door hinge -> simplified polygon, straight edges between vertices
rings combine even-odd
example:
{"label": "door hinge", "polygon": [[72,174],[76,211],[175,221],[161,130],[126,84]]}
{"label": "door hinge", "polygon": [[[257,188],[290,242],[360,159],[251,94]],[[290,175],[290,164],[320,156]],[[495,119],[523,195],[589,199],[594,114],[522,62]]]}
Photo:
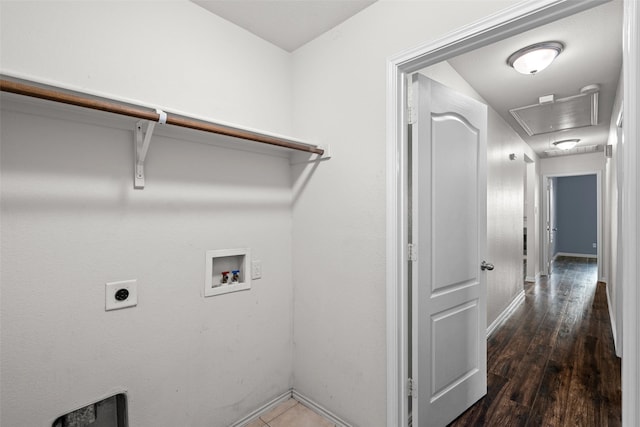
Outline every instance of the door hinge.
{"label": "door hinge", "polygon": [[411,125],[416,123],[417,122],[417,118],[415,112],[415,110],[412,106],[408,107],[408,124],[410,124]]}
{"label": "door hinge", "polygon": [[408,244],[408,260],[413,262],[417,261],[417,247],[413,244]]}
{"label": "door hinge", "polygon": [[408,124],[416,124],[417,120],[415,108],[413,106],[413,86],[411,80],[409,79],[407,90],[407,108]]}
{"label": "door hinge", "polygon": [[411,378],[409,378],[407,382],[407,392],[409,397],[417,396],[417,383]]}

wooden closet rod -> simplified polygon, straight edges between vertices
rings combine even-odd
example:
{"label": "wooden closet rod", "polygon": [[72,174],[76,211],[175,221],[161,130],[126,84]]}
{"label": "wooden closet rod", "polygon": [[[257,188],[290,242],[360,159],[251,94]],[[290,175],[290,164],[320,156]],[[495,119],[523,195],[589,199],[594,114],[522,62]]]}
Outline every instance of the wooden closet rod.
{"label": "wooden closet rod", "polygon": [[[101,111],[147,120],[158,121],[160,117],[158,113],[140,107],[105,101],[43,88],[23,83],[0,79],[0,90],[6,92],[48,100]],[[297,142],[272,136],[258,134],[240,129],[228,127],[214,123],[208,122],[167,114],[166,124],[213,133],[257,142],[320,155],[324,155],[324,150],[316,146]]]}

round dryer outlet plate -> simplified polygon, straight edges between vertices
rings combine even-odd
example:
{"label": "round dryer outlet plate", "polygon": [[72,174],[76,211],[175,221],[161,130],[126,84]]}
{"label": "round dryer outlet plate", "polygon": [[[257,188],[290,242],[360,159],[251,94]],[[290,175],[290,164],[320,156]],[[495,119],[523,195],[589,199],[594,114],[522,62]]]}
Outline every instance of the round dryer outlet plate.
{"label": "round dryer outlet plate", "polygon": [[135,306],[137,305],[137,279],[123,281],[106,283],[105,288],[105,311],[115,310]]}

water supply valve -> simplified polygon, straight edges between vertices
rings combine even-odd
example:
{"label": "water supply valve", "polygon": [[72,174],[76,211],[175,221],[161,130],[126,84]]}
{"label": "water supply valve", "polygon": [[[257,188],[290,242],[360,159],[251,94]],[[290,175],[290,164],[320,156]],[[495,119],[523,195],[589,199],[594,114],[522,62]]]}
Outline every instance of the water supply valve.
{"label": "water supply valve", "polygon": [[222,275],[221,282],[223,284],[227,284],[229,280],[229,271],[225,271],[220,274]]}
{"label": "water supply valve", "polygon": [[232,273],[232,283],[238,283],[239,281],[239,276],[240,270],[233,270]]}

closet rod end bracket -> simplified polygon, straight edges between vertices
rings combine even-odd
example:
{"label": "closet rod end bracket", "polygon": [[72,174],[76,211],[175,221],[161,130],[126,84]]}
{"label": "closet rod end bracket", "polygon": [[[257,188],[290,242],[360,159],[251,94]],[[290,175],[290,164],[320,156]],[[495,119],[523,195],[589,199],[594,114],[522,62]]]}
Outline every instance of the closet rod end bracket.
{"label": "closet rod end bracket", "polygon": [[318,160],[328,160],[332,158],[332,154],[331,147],[329,144],[327,144],[323,146],[319,146],[319,148],[322,148],[324,152],[323,153],[319,158]]}
{"label": "closet rod end bracket", "polygon": [[316,146],[323,150],[323,154],[298,153],[293,153],[290,159],[290,165],[308,164],[315,163],[322,161],[328,160],[332,158],[331,146],[327,144],[328,145]]}

